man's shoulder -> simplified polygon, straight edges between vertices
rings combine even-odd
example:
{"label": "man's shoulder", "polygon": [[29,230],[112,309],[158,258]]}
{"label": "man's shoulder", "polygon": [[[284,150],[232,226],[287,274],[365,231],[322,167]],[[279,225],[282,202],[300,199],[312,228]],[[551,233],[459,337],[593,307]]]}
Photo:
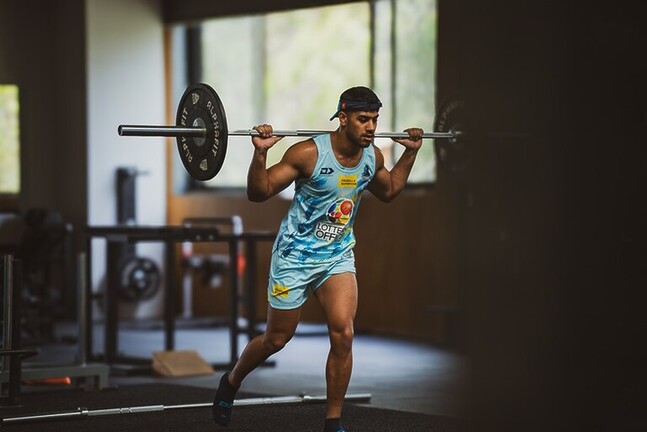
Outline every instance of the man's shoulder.
{"label": "man's shoulder", "polygon": [[290,157],[296,158],[301,160],[313,158],[316,159],[317,155],[317,147],[313,139],[306,139],[308,140],[301,141],[294,144],[289,147],[286,152]]}
{"label": "man's shoulder", "polygon": [[289,147],[284,156],[296,167],[298,167],[304,177],[309,177],[316,163],[318,155],[318,150],[316,144],[313,139],[309,139],[295,143]]}

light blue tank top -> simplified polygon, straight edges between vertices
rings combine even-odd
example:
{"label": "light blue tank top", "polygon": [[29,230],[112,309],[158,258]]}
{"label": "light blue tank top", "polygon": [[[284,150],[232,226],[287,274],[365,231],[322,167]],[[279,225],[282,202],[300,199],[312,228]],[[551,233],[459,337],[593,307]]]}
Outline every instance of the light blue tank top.
{"label": "light blue tank top", "polygon": [[362,193],[375,174],[375,152],[372,145],[363,150],[362,158],[355,167],[349,168],[342,166],[337,160],[333,152],[329,133],[313,137],[319,155],[311,177],[297,180],[295,184],[295,195],[288,212],[282,221],[272,252],[280,254],[282,258],[296,262],[331,261],[352,250],[355,243],[353,226]]}

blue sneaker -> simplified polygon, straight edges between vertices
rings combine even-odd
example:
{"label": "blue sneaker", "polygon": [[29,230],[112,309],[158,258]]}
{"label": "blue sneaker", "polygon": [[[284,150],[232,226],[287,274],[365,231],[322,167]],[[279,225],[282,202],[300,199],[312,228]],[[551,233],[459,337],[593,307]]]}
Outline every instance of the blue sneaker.
{"label": "blue sneaker", "polygon": [[221,377],[212,408],[213,417],[216,424],[226,427],[230,423],[232,412],[234,399],[237,389],[230,384],[228,380],[229,372],[227,372]]}
{"label": "blue sneaker", "polygon": [[324,428],[324,432],[346,432],[342,425],[341,427],[340,418],[332,418],[330,419],[326,419],[325,421]]}

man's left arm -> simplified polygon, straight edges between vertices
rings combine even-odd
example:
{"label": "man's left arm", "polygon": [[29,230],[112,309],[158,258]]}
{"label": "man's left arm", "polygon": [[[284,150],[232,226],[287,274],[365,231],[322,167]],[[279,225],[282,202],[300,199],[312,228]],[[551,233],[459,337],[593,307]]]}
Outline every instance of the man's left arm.
{"label": "man's left arm", "polygon": [[385,202],[389,202],[399,195],[405,187],[418,152],[422,144],[422,138],[423,130],[418,128],[411,128],[404,131],[410,134],[408,138],[393,139],[406,148],[390,172],[384,165],[382,152],[376,152],[376,173],[368,188],[377,198]]}

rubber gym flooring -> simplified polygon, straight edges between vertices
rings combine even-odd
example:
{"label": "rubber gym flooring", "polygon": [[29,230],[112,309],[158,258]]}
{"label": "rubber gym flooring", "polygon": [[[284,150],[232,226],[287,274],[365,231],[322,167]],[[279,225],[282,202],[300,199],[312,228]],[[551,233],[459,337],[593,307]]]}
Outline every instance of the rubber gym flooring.
{"label": "rubber gym flooring", "polygon": [[[457,421],[460,399],[460,388],[465,379],[464,359],[450,350],[419,343],[359,334],[354,343],[354,369],[348,393],[371,393],[371,402],[363,404],[346,404],[343,421],[349,431],[451,431],[460,429]],[[103,391],[84,391],[62,387],[42,386],[24,389],[23,406],[19,408],[1,408],[2,417],[54,411],[69,411],[81,406],[92,408],[113,408],[143,405],[201,403],[212,400],[217,381],[225,370],[219,368],[211,375],[191,377],[161,377],[148,373],[130,372],[129,366],[123,365],[114,369],[110,376],[110,388]],[[317,325],[301,324],[295,337],[284,350],[273,356],[271,365],[261,367],[252,373],[243,384],[241,396],[291,396],[300,394],[325,395],[324,367],[328,344],[324,329]],[[87,418],[46,423],[5,425],[5,429],[26,430],[89,430],[219,430],[211,419],[209,409],[198,409]],[[228,431],[278,430],[283,431],[321,431],[324,413],[322,404],[307,405],[238,407]],[[195,349],[208,364],[226,363],[229,357],[228,332],[224,327],[179,325],[176,331],[176,350]],[[147,325],[122,323],[119,335],[119,350],[126,357],[149,358],[163,347],[163,331],[153,323]],[[74,344],[55,343],[42,346],[39,360],[47,363],[73,361],[75,350]],[[101,351],[102,329],[100,325],[94,328],[95,352]],[[57,332],[62,336],[74,334],[74,326],[61,326]],[[241,335],[241,350],[247,338]]]}

